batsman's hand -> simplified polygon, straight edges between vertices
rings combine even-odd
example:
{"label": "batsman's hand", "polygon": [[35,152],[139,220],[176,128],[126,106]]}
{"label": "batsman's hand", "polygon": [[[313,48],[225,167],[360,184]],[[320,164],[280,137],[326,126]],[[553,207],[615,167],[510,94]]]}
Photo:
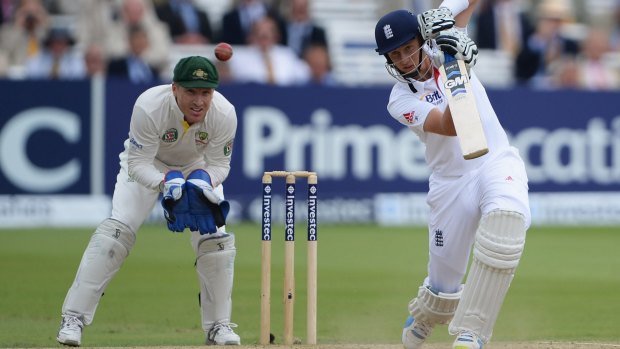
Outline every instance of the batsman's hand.
{"label": "batsman's hand", "polygon": [[189,200],[189,204],[190,214],[193,220],[190,229],[199,231],[201,235],[215,233],[218,229],[226,224],[226,218],[230,209],[229,203],[218,196],[213,190],[212,183],[209,174],[203,170],[194,170],[187,178],[187,189]]}
{"label": "batsman's hand", "polygon": [[176,170],[167,172],[161,185],[162,189],[162,198],[161,203],[164,210],[164,215],[166,219],[169,230],[176,232],[183,232],[188,221],[189,217],[189,206],[187,201],[187,197],[183,195],[185,190],[185,181],[182,172]]}
{"label": "batsman's hand", "polygon": [[[458,59],[463,60],[468,70],[468,75],[472,67],[476,65],[478,54],[478,49],[476,43],[463,32],[454,28],[452,28],[447,30],[440,32],[436,39],[434,40],[437,47],[442,51]],[[438,67],[444,63],[442,54],[433,55],[432,59]]]}
{"label": "batsman's hand", "polygon": [[439,32],[452,28],[455,24],[455,20],[450,10],[445,7],[441,7],[441,8],[429,10],[417,15],[419,30],[424,41],[435,38]]}

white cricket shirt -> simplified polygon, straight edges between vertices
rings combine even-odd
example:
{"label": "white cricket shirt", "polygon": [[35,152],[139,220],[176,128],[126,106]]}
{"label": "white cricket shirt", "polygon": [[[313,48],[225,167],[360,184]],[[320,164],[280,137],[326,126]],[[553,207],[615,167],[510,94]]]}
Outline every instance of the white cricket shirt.
{"label": "white cricket shirt", "polygon": [[426,161],[432,172],[438,175],[447,176],[459,176],[481,166],[492,153],[499,152],[509,147],[508,138],[497,117],[492,107],[485,90],[472,70],[470,82],[473,89],[490,153],[476,159],[464,160],[462,155],[457,137],[445,136],[424,131],[423,126],[429,113],[434,107],[443,112],[447,106],[447,100],[440,80],[438,71],[435,69],[434,77],[424,82],[412,81],[415,92],[405,82],[397,82],[392,89],[387,107],[391,116],[403,125],[408,127],[415,133],[426,146]]}
{"label": "white cricket shirt", "polygon": [[190,126],[184,121],[184,116],[177,104],[172,91],[172,86],[168,84],[154,87],[147,90],[138,97],[133,108],[128,139],[124,143],[125,150],[120,154],[121,166],[126,169],[130,177],[148,188],[158,190],[160,182],[163,180],[165,172],[171,169],[185,170],[203,162],[207,165],[203,169],[209,173],[214,187],[222,183],[228,176],[234,139],[237,126],[236,112],[233,105],[219,92],[215,91],[204,121]]}

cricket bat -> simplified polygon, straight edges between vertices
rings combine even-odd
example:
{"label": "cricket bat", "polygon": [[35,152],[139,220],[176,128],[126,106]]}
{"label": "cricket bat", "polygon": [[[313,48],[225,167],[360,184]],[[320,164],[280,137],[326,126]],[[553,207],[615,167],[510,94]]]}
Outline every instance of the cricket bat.
{"label": "cricket bat", "polygon": [[440,75],[444,86],[460,146],[463,157],[467,160],[477,158],[488,153],[488,147],[475,99],[464,62],[456,59],[452,56],[444,53],[445,57],[445,62],[439,69]]}

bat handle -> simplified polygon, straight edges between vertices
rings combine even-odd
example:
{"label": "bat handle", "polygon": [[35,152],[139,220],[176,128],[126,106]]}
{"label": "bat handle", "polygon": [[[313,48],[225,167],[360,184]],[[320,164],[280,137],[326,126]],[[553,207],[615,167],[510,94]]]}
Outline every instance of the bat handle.
{"label": "bat handle", "polygon": [[457,59],[453,56],[445,52],[444,53],[444,64],[447,63],[451,62],[456,60]]}

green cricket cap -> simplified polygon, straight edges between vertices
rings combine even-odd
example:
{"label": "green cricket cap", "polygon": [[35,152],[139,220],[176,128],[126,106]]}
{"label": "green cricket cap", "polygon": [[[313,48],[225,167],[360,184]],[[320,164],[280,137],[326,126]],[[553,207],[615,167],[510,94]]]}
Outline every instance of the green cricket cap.
{"label": "green cricket cap", "polygon": [[217,88],[219,82],[219,78],[217,70],[213,63],[207,58],[200,56],[189,56],[181,59],[176,65],[173,72],[173,82],[185,88]]}

